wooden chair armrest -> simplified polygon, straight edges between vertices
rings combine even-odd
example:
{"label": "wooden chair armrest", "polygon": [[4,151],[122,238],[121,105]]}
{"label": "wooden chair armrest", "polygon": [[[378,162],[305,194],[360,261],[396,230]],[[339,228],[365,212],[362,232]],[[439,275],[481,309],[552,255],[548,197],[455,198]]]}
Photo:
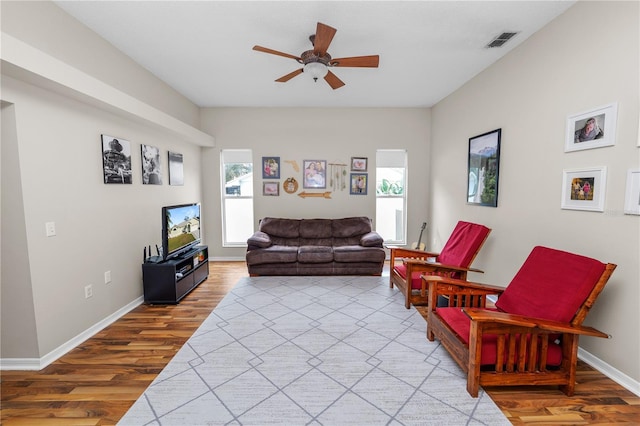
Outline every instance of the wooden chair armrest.
{"label": "wooden chair armrest", "polygon": [[419,250],[403,248],[395,247],[391,247],[391,258],[416,258],[437,257],[440,253],[428,252]]}
{"label": "wooden chair armrest", "polygon": [[567,323],[538,318],[524,316],[502,312],[473,308],[462,308],[462,310],[472,321],[483,322],[501,323],[507,325],[539,329],[552,332],[572,334],[592,336],[596,337],[609,338],[610,336],[592,327],[584,326],[578,326]]}
{"label": "wooden chair armrest", "polygon": [[486,284],[469,281],[441,276],[433,275],[423,275],[422,279],[426,281],[430,284],[429,289],[431,292],[432,282],[434,290],[442,289],[446,289],[447,287],[452,285],[462,287],[480,292],[484,292],[488,294],[501,294],[505,289],[502,287]]}
{"label": "wooden chair armrest", "polygon": [[438,271],[461,272],[473,272],[484,273],[484,271],[474,268],[468,268],[451,265],[448,265],[437,262],[430,262],[420,259],[404,259],[404,263],[409,267],[411,266],[413,271],[419,271],[423,272]]}

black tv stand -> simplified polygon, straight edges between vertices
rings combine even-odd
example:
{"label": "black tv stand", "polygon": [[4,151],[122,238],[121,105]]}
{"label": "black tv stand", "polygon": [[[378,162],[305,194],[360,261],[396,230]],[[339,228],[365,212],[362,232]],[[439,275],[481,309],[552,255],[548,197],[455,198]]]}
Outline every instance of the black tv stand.
{"label": "black tv stand", "polygon": [[144,298],[145,303],[154,304],[176,304],[201,283],[207,279],[209,273],[208,254],[208,248],[206,245],[196,247],[174,258],[159,262],[146,262],[142,265]]}

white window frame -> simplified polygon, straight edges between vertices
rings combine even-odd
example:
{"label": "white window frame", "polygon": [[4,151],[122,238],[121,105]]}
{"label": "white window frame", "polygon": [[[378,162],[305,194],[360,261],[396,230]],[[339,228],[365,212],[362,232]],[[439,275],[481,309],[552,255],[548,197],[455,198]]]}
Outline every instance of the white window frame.
{"label": "white window frame", "polygon": [[[246,239],[253,233],[253,216],[254,205],[253,201],[255,195],[253,185],[253,173],[250,181],[251,188],[250,195],[227,194],[226,189],[226,178],[225,173],[226,169],[225,164],[244,163],[251,163],[253,172],[255,170],[251,149],[222,149],[220,152],[220,172],[221,210],[222,247],[247,247]],[[232,232],[227,228],[228,223],[227,218],[227,212],[228,208],[227,203],[232,200],[234,201],[241,200],[249,200],[250,208],[248,205],[245,212],[244,208],[243,210],[249,218],[244,221],[248,227],[246,238],[235,241],[229,241],[228,235]]]}
{"label": "white window frame", "polygon": [[[406,150],[402,149],[380,149],[376,151],[376,180],[375,184],[376,194],[376,230],[380,230],[385,244],[396,245],[407,245],[407,221],[408,167],[408,155]],[[378,213],[378,205],[377,200],[396,198],[402,198],[402,221],[401,225],[402,238],[398,239],[394,238],[387,238],[384,231],[381,226]],[[403,177],[403,188],[402,195],[382,194],[378,194],[378,177],[382,168],[401,168],[404,170]]]}

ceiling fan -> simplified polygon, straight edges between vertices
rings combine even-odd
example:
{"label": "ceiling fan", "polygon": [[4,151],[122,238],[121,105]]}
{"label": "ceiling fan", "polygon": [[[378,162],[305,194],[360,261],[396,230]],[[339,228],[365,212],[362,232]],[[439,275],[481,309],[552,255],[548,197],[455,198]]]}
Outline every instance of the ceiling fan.
{"label": "ceiling fan", "polygon": [[293,59],[304,66],[303,67],[279,78],[275,82],[285,82],[302,73],[310,73],[315,82],[322,77],[334,90],[346,85],[338,77],[329,70],[329,68],[336,67],[362,67],[377,68],[379,63],[379,55],[374,55],[353,57],[339,58],[335,59],[331,57],[327,51],[330,44],[337,30],[327,25],[318,22],[317,25],[316,33],[310,36],[309,38],[313,46],[313,50],[308,50],[302,53],[299,57],[293,55],[256,45],[253,50],[285,57]]}

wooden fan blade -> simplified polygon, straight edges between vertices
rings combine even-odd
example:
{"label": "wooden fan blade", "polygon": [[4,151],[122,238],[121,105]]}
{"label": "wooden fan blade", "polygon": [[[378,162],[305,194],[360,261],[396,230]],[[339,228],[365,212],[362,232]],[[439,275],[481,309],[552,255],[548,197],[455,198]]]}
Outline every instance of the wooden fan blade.
{"label": "wooden fan blade", "polygon": [[301,63],[302,62],[301,58],[293,55],[278,51],[260,46],[257,45],[253,47],[253,50],[280,56],[293,59]]}
{"label": "wooden fan blade", "polygon": [[371,55],[367,56],[351,57],[344,58],[330,59],[330,66],[341,67],[368,67],[377,68],[379,64],[379,55]]}
{"label": "wooden fan blade", "polygon": [[294,71],[274,81],[279,82],[286,82],[293,78],[294,77],[302,73],[303,71],[303,69],[301,68],[299,69]]}
{"label": "wooden fan blade", "polygon": [[314,52],[320,56],[325,55],[332,40],[337,30],[327,25],[318,22],[314,42],[313,40],[314,48]]}
{"label": "wooden fan blade", "polygon": [[339,88],[345,85],[345,83],[340,80],[337,76],[330,71],[329,70],[327,74],[324,78],[325,80],[334,90]]}

